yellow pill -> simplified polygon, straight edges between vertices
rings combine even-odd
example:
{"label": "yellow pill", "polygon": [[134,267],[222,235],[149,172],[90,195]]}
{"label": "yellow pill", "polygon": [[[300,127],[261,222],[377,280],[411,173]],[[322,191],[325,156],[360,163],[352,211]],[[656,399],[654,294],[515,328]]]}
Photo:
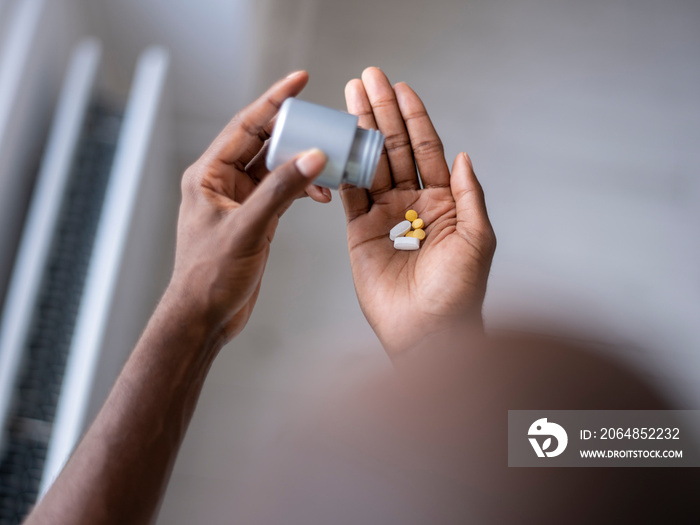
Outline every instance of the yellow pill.
{"label": "yellow pill", "polygon": [[408,210],[405,215],[405,219],[412,222],[417,219],[418,215],[416,211],[414,210]]}
{"label": "yellow pill", "polygon": [[413,231],[409,231],[403,236],[406,237],[414,237],[414,233]]}
{"label": "yellow pill", "polygon": [[419,228],[409,233],[413,234],[410,236],[417,238],[421,240],[425,239],[426,235],[425,231]]}
{"label": "yellow pill", "polygon": [[414,230],[421,229],[423,228],[424,224],[424,223],[423,219],[419,218],[417,218],[412,221],[412,227]]}

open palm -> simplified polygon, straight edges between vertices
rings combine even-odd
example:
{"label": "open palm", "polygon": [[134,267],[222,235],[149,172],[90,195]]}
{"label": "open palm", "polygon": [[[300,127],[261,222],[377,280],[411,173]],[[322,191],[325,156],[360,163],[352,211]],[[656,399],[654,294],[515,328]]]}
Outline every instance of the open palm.
{"label": "open palm", "polygon": [[[481,310],[496,240],[486,212],[482,190],[474,174],[469,158],[463,153],[456,157],[451,175],[444,158],[443,146],[419,97],[404,82],[392,87],[383,72],[376,68],[367,68],[360,79],[351,80],[345,88],[348,111],[359,116],[359,126],[379,129],[386,137],[386,154],[381,157],[373,185],[369,191],[351,186],[343,186],[341,194],[348,222],[348,245],[355,286],[362,310],[387,351],[391,356],[406,348],[427,334],[456,324],[481,326]],[[396,251],[388,235],[389,230],[404,218],[407,209],[414,209],[425,222],[426,237],[418,251]],[[416,165],[423,184],[421,190]]]}

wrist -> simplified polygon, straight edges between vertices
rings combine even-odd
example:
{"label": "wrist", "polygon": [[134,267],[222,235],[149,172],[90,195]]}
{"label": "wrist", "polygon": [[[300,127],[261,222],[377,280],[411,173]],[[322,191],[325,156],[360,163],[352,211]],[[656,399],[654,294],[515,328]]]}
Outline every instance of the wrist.
{"label": "wrist", "polygon": [[171,283],[163,295],[153,316],[152,321],[159,324],[166,323],[170,331],[177,333],[179,337],[188,342],[191,347],[201,353],[216,355],[226,341],[223,331],[222,324],[218,319],[208,308],[206,304],[200,304],[183,288]]}

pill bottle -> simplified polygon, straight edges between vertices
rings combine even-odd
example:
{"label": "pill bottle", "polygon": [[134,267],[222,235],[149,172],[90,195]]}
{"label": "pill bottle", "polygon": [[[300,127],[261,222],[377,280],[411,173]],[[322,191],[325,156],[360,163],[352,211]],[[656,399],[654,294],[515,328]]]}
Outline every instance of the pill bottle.
{"label": "pill bottle", "polygon": [[303,151],[317,147],[327,155],[327,163],[322,173],[315,181],[317,185],[335,189],[345,182],[366,189],[371,187],[384,143],[384,135],[378,131],[359,128],[357,116],[294,98],[289,98],[281,106],[270,141],[266,161],[267,169],[273,170]]}

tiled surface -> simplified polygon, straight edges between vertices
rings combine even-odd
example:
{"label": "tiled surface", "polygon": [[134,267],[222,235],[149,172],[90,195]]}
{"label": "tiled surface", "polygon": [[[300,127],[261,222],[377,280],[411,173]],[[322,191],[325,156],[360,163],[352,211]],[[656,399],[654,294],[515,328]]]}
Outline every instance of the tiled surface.
{"label": "tiled surface", "polygon": [[[700,106],[697,87],[700,83],[700,8],[696,1],[642,2],[605,1],[501,0],[491,2],[338,0],[268,0],[256,4],[262,17],[254,51],[260,55],[254,81],[258,89],[292,69],[306,67],[313,76],[303,98],[341,108],[344,83],[368,65],[382,66],[393,80],[407,80],[422,95],[444,140],[449,160],[464,148],[471,154],[484,188],[499,242],[485,310],[492,325],[523,317],[522,311],[582,330],[595,326],[597,334],[650,347],[635,358],[669,385],[680,385],[697,398],[700,289],[698,222],[700,218]],[[337,197],[330,206],[299,202],[280,223],[258,305],[247,329],[220,356],[214,366],[176,466],[158,523],[228,523],[235,517],[239,496],[265,448],[265,438],[280,430],[289,402],[322,387],[327,371],[369,360],[386,366],[356,303],[347,260],[342,211]],[[230,115],[223,102],[221,116],[189,115],[180,119],[180,129],[198,128],[202,142],[181,145],[196,152]],[[216,82],[214,70],[207,82]]]}

